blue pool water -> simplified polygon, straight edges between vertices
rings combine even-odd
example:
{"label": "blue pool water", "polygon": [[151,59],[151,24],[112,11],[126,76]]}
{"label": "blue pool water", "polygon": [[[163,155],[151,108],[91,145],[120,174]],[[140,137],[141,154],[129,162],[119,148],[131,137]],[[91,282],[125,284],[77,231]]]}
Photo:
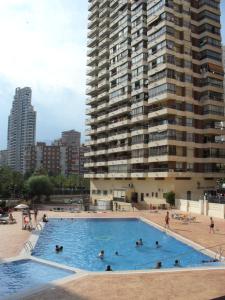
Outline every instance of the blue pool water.
{"label": "blue pool water", "polygon": [[[161,261],[164,268],[172,268],[174,263],[175,259],[179,259],[182,267],[193,267],[202,265],[202,260],[209,260],[209,257],[195,250],[191,247],[177,240],[163,232],[137,219],[50,219],[49,223],[47,223],[40,236],[33,253],[35,256],[71,266],[92,271],[104,271],[107,264],[111,266],[113,270],[126,270],[149,269],[154,268],[157,261]],[[63,245],[64,250],[57,254],[54,250],[56,244]],[[140,247],[135,247],[135,243],[138,238],[143,238],[144,245]],[[105,258],[102,260],[98,258],[98,253],[102,248],[105,252]],[[161,247],[157,249],[154,244],[157,239]],[[115,251],[119,251],[119,256],[115,256]]]}
{"label": "blue pool water", "polygon": [[72,272],[58,268],[52,267],[41,263],[35,262],[31,260],[22,260],[6,263],[0,264],[0,299],[5,299],[6,296],[9,296],[19,292],[23,292],[28,289],[32,288],[36,288],[45,284],[51,281],[73,274]]}

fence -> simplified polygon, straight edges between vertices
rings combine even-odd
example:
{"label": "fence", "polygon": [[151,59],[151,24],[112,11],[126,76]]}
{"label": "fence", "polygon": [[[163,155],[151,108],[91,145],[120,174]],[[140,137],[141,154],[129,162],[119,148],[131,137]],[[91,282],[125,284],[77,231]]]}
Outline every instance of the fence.
{"label": "fence", "polygon": [[203,215],[215,217],[224,219],[225,217],[225,204],[217,203],[212,203],[207,200],[203,200],[195,201],[183,199],[176,199],[176,203],[175,204],[177,209],[181,210],[182,211],[190,213],[194,213]]}

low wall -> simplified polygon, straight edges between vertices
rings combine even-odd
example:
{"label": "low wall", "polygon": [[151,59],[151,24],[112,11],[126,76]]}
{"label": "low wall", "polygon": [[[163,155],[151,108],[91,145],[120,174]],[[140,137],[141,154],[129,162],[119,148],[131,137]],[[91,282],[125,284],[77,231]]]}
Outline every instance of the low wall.
{"label": "low wall", "polygon": [[208,201],[206,200],[202,200],[196,201],[181,199],[176,199],[175,205],[177,209],[183,211],[183,212],[194,213],[208,216],[220,218],[224,219],[225,217],[225,204],[213,203],[208,203]]}
{"label": "low wall", "polygon": [[117,201],[113,201],[113,211],[132,211],[137,210],[134,207],[133,208],[131,203]]}

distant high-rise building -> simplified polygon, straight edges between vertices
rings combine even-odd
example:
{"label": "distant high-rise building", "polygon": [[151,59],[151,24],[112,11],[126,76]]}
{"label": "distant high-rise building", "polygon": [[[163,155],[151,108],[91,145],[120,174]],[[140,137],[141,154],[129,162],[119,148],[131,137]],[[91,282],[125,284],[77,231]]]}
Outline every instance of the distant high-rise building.
{"label": "distant high-rise building", "polygon": [[0,150],[0,167],[5,166],[7,166],[8,162],[8,151],[6,150]]}
{"label": "distant high-rise building", "polygon": [[[179,199],[198,199],[207,191],[216,186],[217,179],[225,176],[225,145],[217,142],[217,138],[224,130],[221,126],[224,120],[223,74],[221,42],[220,0],[184,0],[138,0],[134,1],[112,0],[89,0],[88,29],[87,93],[88,97],[86,102],[89,106],[86,111],[88,117],[86,121],[90,149],[86,156],[90,159],[86,166],[90,171],[84,176],[91,179],[91,200],[104,197],[109,200],[118,199],[117,195],[121,190],[132,187],[132,201],[149,202],[164,199],[165,193],[173,190]],[[126,198],[121,196],[121,202]]]}
{"label": "distant high-rise building", "polygon": [[77,131],[73,130],[69,130],[71,131],[66,131],[62,132],[62,135],[61,140],[62,144],[64,144],[68,146],[71,146],[80,147],[80,145],[81,133]]}
{"label": "distant high-rise building", "polygon": [[[223,67],[225,71],[225,46],[223,46]],[[225,73],[224,75],[224,97],[225,95]],[[224,100],[225,102],[225,97]]]}
{"label": "distant high-rise building", "polygon": [[16,88],[13,102],[11,111],[8,120],[8,143],[7,147],[8,153],[8,165],[14,170],[21,172],[23,172],[23,165],[24,151],[26,146],[33,145],[35,144],[36,124],[36,113],[31,103],[31,98],[32,92],[30,87],[26,87],[24,88]]}

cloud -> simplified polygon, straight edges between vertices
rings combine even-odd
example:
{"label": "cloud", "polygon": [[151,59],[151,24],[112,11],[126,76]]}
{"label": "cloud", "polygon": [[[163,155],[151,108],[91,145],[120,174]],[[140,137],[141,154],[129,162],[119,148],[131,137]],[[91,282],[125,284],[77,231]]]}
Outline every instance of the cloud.
{"label": "cloud", "polygon": [[68,88],[72,89],[79,94],[84,94],[85,84],[85,78],[86,46],[84,41],[86,36],[86,27],[81,28],[82,20],[87,17],[83,14],[82,18],[78,14],[78,1],[40,0],[35,0],[31,1],[25,0],[1,0],[0,5],[0,34],[1,38],[0,73],[4,75],[8,80],[19,85],[28,84],[33,87],[50,88],[56,89],[61,88]]}
{"label": "cloud", "polygon": [[6,145],[7,125],[7,119],[13,98],[14,90],[16,87],[31,86],[33,93],[33,104],[37,113],[37,139],[42,139],[51,140],[60,135],[61,130],[76,128],[74,129],[83,130],[84,122],[84,107],[86,71],[86,45],[87,1],[68,0],[0,0],[0,34],[1,38],[0,55],[0,104],[1,108],[0,117],[1,128],[0,145]]}

